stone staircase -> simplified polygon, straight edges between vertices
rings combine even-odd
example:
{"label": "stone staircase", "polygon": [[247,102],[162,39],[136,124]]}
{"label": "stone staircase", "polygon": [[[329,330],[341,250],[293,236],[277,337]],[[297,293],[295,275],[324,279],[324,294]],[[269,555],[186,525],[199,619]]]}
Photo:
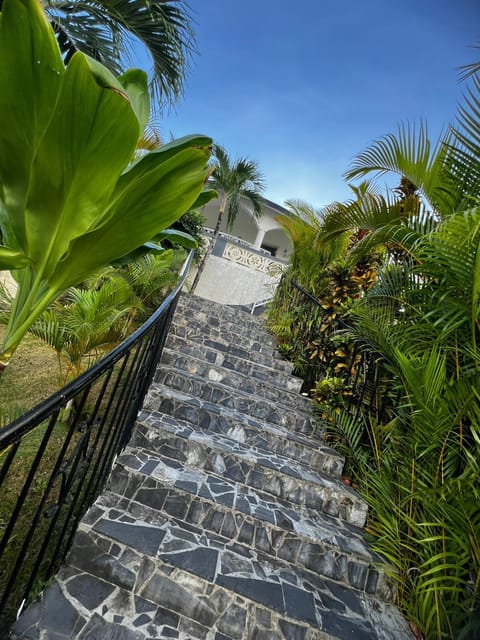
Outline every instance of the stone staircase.
{"label": "stone staircase", "polygon": [[323,442],[321,430],[311,422],[309,401],[298,393],[302,382],[291,375],[291,366],[281,358],[260,319],[196,297],[182,295],[163,356],[129,445],[118,458],[107,488],[84,517],[67,560],[55,580],[13,626],[12,639],[79,639],[152,640],[157,637],[184,640],[403,640],[412,639],[408,626],[392,603],[394,595],[379,558],[364,542],[362,532],[367,510],[364,501],[340,479],[344,460]]}

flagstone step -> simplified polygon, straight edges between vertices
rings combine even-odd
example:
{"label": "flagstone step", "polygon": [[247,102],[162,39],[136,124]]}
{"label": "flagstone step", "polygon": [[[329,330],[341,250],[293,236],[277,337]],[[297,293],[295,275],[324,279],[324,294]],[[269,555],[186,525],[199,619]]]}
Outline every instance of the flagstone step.
{"label": "flagstone step", "polygon": [[[222,429],[207,429],[200,425],[195,425],[190,421],[181,420],[157,411],[142,410],[138,416],[135,434],[139,432],[152,441],[155,441],[155,429],[178,432],[187,434],[195,432],[202,433],[204,437],[223,440],[231,447],[236,447],[239,443],[243,446],[247,445],[267,454],[275,454],[288,458],[293,465],[297,463],[330,474],[334,477],[340,478],[344,465],[344,458],[333,449],[319,442],[315,442],[304,436],[274,425],[262,424],[260,429],[247,424],[237,424],[226,432]],[[149,427],[154,430],[148,432]]]}
{"label": "flagstone step", "polygon": [[364,541],[362,528],[368,511],[364,501],[339,479],[345,461],[323,442],[321,422],[310,419],[309,402],[297,394],[303,382],[291,375],[292,365],[283,359],[262,320],[237,309],[182,294],[163,358],[141,412],[130,443],[118,457],[106,489],[82,519],[67,560],[55,580],[15,623],[12,640],[151,640],[159,638],[195,640],[413,640],[407,624],[393,604],[395,593],[382,560]]}
{"label": "flagstone step", "polygon": [[187,294],[182,294],[179,299],[178,304],[178,315],[184,315],[188,318],[191,313],[198,310],[204,313],[210,317],[215,317],[225,321],[250,326],[254,328],[265,328],[265,321],[263,317],[252,315],[235,306],[230,306],[205,299],[195,295]]}
{"label": "flagstone step", "polygon": [[[15,624],[12,640],[71,640],[154,640],[166,638],[185,640],[336,640],[337,638],[259,606],[256,602],[161,561],[151,561],[148,557],[105,536],[79,531],[74,542],[79,550],[70,556],[72,564],[61,571],[55,581]],[[135,584],[135,576],[142,577],[144,583]],[[58,615],[51,615],[56,608]]]}
{"label": "flagstone step", "polygon": [[294,391],[299,390],[303,384],[301,379],[291,375],[292,363],[279,358],[274,359],[263,357],[258,354],[254,360],[250,359],[250,355],[245,359],[208,346],[189,341],[169,333],[166,342],[166,348],[186,356],[191,356],[252,377],[261,381],[271,381],[276,384],[285,385],[286,389]]}
{"label": "flagstone step", "polygon": [[253,340],[260,341],[264,344],[270,346],[276,350],[278,346],[278,340],[269,332],[264,324],[252,324],[243,322],[245,315],[239,312],[240,316],[233,321],[218,316],[201,309],[189,309],[188,313],[178,314],[174,317],[173,325],[178,326],[192,326],[196,328],[200,327],[212,337],[217,336],[221,336],[226,333],[233,333],[238,336],[242,336]]}
{"label": "flagstone step", "polygon": [[281,358],[281,354],[277,348],[265,344],[262,339],[253,339],[239,335],[233,332],[215,332],[201,323],[193,323],[185,325],[172,324],[170,331],[171,334],[191,341],[197,343],[212,347],[218,350],[246,359],[251,359],[261,355],[266,361]]}
{"label": "flagstone step", "polygon": [[296,433],[312,438],[312,446],[315,446],[315,439],[323,443],[323,434],[321,425],[306,418],[296,421],[296,429],[284,427],[280,424],[270,423],[258,416],[246,415],[232,409],[199,399],[184,393],[155,383],[150,387],[144,402],[144,408],[148,411],[157,411],[181,420],[185,420],[203,429],[223,433],[238,431],[241,438],[241,428],[250,427],[261,431],[266,427],[273,426],[282,429],[287,432]]}
{"label": "flagstone step", "polygon": [[[390,607],[364,593],[358,592],[304,570],[273,561],[267,562],[253,554],[242,555],[237,547],[219,536],[205,534],[192,527],[188,529],[167,521],[134,519],[113,508],[103,510],[89,515],[81,526],[67,561],[70,572],[65,575],[65,592],[70,598],[85,597],[85,589],[92,575],[104,582],[104,590],[99,593],[90,588],[89,609],[101,617],[110,615],[113,621],[122,624],[124,607],[117,599],[111,612],[104,596],[114,587],[120,587],[131,602],[137,597],[161,607],[164,620],[167,612],[179,614],[197,624],[192,636],[208,639],[209,632],[220,624],[229,638],[255,638],[248,628],[254,609],[261,607],[266,618],[276,617],[276,626],[271,625],[271,634],[278,634],[282,627],[280,621],[292,624],[295,635],[284,633],[283,638],[305,637],[307,630],[326,633],[328,638],[365,640],[380,639],[402,640],[407,637],[404,621],[393,612],[383,617],[384,626],[377,625],[374,616],[391,611]],[[152,637],[146,626],[143,637]],[[69,585],[72,574],[76,580]]]}
{"label": "flagstone step", "polygon": [[163,353],[159,372],[168,367],[176,371],[181,371],[198,376],[204,380],[223,384],[249,394],[277,402],[280,401],[290,407],[311,413],[312,400],[299,392],[297,388],[291,391],[286,388],[288,378],[279,381],[272,376],[268,378],[266,373],[265,380],[260,380],[250,375],[238,372],[233,369],[211,363],[204,359],[182,354],[171,349],[166,348]]}
{"label": "flagstone step", "polygon": [[243,487],[226,478],[219,479],[206,471],[179,466],[172,468],[163,461],[152,471],[138,467],[137,458],[127,452],[119,458],[109,486],[110,491],[117,494],[118,508],[138,518],[143,506],[198,527],[204,531],[224,536],[232,542],[251,547],[274,559],[294,564],[341,583],[380,596],[386,601],[393,601],[394,589],[384,574],[384,561],[366,546],[360,529],[339,519],[313,511],[295,509],[288,503],[249,487]]}
{"label": "flagstone step", "polygon": [[[46,591],[15,624],[12,640],[111,640],[155,640],[171,638],[178,640],[337,640],[330,635],[292,622],[236,595],[218,591],[214,600],[209,593],[192,593],[190,576],[186,574],[182,583],[177,572],[164,568],[157,578],[155,584],[163,595],[162,605],[158,604],[156,594],[147,593],[142,597],[134,594],[129,590],[107,582],[81,570],[70,567],[61,571],[53,584]],[[208,626],[197,622],[188,616],[205,617],[205,611],[213,610],[216,616],[213,622],[210,614]],[[55,607],[64,613],[55,616],[51,613]],[[90,613],[93,602],[99,612]],[[180,605],[176,604],[173,598],[178,598]],[[48,635],[40,636],[46,630]],[[185,611],[185,615],[178,612]]]}
{"label": "flagstone step", "polygon": [[305,430],[305,421],[310,421],[311,410],[306,408],[292,407],[282,401],[282,397],[279,392],[277,401],[248,394],[241,389],[228,386],[222,383],[204,379],[199,376],[172,369],[168,367],[162,366],[157,369],[152,387],[160,392],[165,387],[176,390],[200,400],[212,403],[220,407],[225,407],[246,415],[251,415],[271,423],[278,424],[287,428]]}
{"label": "flagstone step", "polygon": [[[327,475],[304,468],[298,471],[284,459],[272,455],[270,458],[258,455],[254,450],[243,450],[239,448],[231,451],[221,449],[219,442],[217,450],[200,447],[201,443],[196,442],[190,457],[188,449],[182,454],[175,453],[175,447],[187,447],[189,441],[179,442],[178,437],[173,448],[165,447],[162,453],[136,447],[127,447],[124,455],[129,455],[130,463],[145,472],[150,472],[155,476],[157,468],[162,472],[187,467],[203,470],[220,480],[231,480],[241,486],[250,487],[274,500],[279,499],[295,507],[305,508],[339,518],[350,524],[360,527],[364,526],[367,513],[367,506],[357,493],[342,482]],[[178,461],[176,457],[171,456],[185,457],[185,461]],[[273,467],[273,460],[279,463],[278,467]]]}

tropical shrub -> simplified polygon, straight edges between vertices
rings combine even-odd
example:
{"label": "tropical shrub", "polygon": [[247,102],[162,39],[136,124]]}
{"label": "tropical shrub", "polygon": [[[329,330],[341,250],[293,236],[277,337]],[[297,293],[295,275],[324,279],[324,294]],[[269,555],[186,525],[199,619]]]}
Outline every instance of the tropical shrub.
{"label": "tropical shrub", "polygon": [[178,220],[171,225],[172,229],[176,229],[184,232],[190,235],[195,240],[197,244],[194,255],[194,260],[198,263],[205,250],[206,241],[203,235],[203,229],[205,222],[205,218],[199,210],[191,210],[182,215]]}
{"label": "tropical shrub", "polygon": [[177,282],[179,269],[186,257],[185,251],[174,251],[170,249],[157,253],[149,253],[137,260],[131,262],[122,270],[122,274],[128,281],[141,307],[140,319],[144,320],[160,305],[168,292]]}
{"label": "tropical shrub", "polygon": [[[322,418],[329,421],[328,434],[347,456],[347,468],[370,506],[368,528],[373,544],[393,568],[392,577],[398,584],[399,602],[420,636],[428,640],[452,639],[473,640],[480,637],[480,480],[480,358],[479,354],[480,324],[480,79],[474,76],[456,125],[437,144],[431,144],[426,127],[401,127],[398,134],[379,139],[354,160],[348,179],[395,172],[401,181],[398,190],[383,197],[364,184],[353,201],[328,207],[317,230],[316,242],[320,245],[345,238],[346,233],[358,235],[343,257],[347,266],[372,256],[372,251],[383,257],[375,278],[347,308],[337,308],[341,320],[333,334],[368,356],[377,372],[371,383],[387,395],[392,411],[379,412],[355,392],[357,372],[353,375],[350,398],[334,396],[348,387],[348,381],[324,368],[314,388]],[[309,314],[310,304],[303,304],[303,310],[295,308],[296,317]],[[281,290],[274,314],[285,301]],[[326,266],[322,262],[318,277],[324,277]],[[316,290],[321,308],[324,292]]]}
{"label": "tropical shrub", "polygon": [[[295,363],[295,373],[304,379],[304,391],[315,394],[314,388],[318,390],[317,383],[325,377],[346,379],[342,385],[345,397],[352,394],[348,379],[355,374],[361,359],[360,353],[354,349],[351,339],[341,333],[350,308],[356,299],[364,295],[376,280],[378,257],[374,255],[354,261],[345,259],[349,249],[357,244],[357,235],[349,230],[328,242],[321,241],[325,211],[317,212],[305,203],[288,203],[291,210],[290,216],[279,216],[278,220],[290,237],[293,247],[291,262],[277,290],[268,314],[268,324],[278,338],[281,350]],[[299,287],[292,286],[292,279]]]}
{"label": "tropical shrub", "polygon": [[132,70],[117,79],[101,65],[78,52],[64,65],[54,34],[36,0],[4,0],[0,23],[0,120],[10,125],[0,129],[0,227],[4,244],[0,248],[0,269],[12,270],[18,286],[0,356],[0,371],[6,366],[12,354],[29,327],[61,292],[83,280],[101,267],[122,258],[156,236],[196,203],[208,174],[207,163],[210,153],[211,139],[201,136],[194,136],[175,141],[130,163],[149,116],[147,77],[142,71]]}

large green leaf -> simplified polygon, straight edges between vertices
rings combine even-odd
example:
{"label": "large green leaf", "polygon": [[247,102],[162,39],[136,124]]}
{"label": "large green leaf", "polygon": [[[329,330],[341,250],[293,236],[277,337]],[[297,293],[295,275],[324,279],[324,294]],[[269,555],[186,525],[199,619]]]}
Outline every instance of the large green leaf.
{"label": "large green leaf", "polygon": [[54,112],[61,84],[64,68],[55,37],[41,9],[39,1],[34,0],[4,0],[0,27],[0,133],[0,196],[9,210],[11,226],[8,242],[16,240],[24,247],[26,240],[25,220],[23,214],[30,178],[30,167],[39,144]]}
{"label": "large green leaf", "polygon": [[96,229],[72,241],[69,252],[59,264],[51,279],[52,287],[66,288],[103,264],[108,263],[128,253],[130,249],[142,245],[172,223],[185,212],[196,199],[201,191],[206,173],[205,167],[209,154],[209,149],[193,148],[180,150],[178,154],[161,162],[160,153],[155,154],[159,165],[139,176],[134,167],[130,183],[126,184],[129,173],[122,175],[123,189],[113,201],[107,221]]}
{"label": "large green leaf", "polygon": [[8,270],[19,269],[27,266],[31,263],[27,256],[17,250],[8,248],[9,247],[0,246],[0,270]]}
{"label": "large green leaf", "polygon": [[87,231],[103,214],[116,183],[118,176],[131,157],[139,135],[138,121],[125,96],[114,90],[99,85],[83,55],[77,53],[72,59],[67,69],[54,116],[40,145],[32,167],[30,192],[25,213],[26,239],[30,257],[39,265],[43,263],[43,277],[48,277],[66,251],[72,239]]}
{"label": "large green leaf", "polygon": [[0,122],[9,124],[0,130],[0,230],[5,246],[0,247],[0,267],[14,268],[18,286],[0,356],[0,370],[31,324],[64,289],[87,277],[95,270],[118,259],[151,240],[199,201],[206,201],[215,194],[201,195],[209,172],[208,163],[212,140],[199,134],[175,141],[129,165],[144,124],[148,119],[146,74],[134,69],[117,79],[97,62],[77,52],[64,69],[54,36],[36,0],[5,0],[0,29]]}
{"label": "large green leaf", "polygon": [[143,133],[149,121],[150,113],[150,99],[148,85],[148,76],[145,72],[138,69],[130,69],[119,78],[121,83],[129,97],[131,105],[135,112],[139,121],[141,133]]}

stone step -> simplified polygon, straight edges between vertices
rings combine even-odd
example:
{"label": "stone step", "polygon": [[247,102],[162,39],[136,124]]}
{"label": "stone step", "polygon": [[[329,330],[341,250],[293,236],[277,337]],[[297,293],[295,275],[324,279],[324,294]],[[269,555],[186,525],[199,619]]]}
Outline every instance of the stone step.
{"label": "stone step", "polygon": [[251,338],[240,335],[234,332],[222,331],[215,331],[208,328],[208,325],[193,322],[185,324],[181,324],[177,323],[172,323],[170,330],[171,334],[191,341],[196,343],[203,344],[245,359],[256,360],[259,355],[272,360],[283,359],[279,351],[276,347],[264,343],[262,339]]}
{"label": "stone step", "polygon": [[220,382],[214,382],[195,375],[162,366],[157,369],[152,387],[160,392],[164,386],[201,400],[212,403],[220,407],[225,407],[246,415],[250,415],[261,419],[267,422],[277,424],[290,429],[301,431],[305,429],[305,421],[310,421],[311,410],[305,407],[299,408],[289,406],[286,402],[282,402],[283,398],[280,391],[276,401],[248,394],[241,388],[230,387]]}
{"label": "stone step", "polygon": [[255,328],[265,329],[266,325],[263,317],[252,315],[237,307],[217,303],[194,295],[182,294],[179,299],[178,306],[178,310],[183,314],[188,315],[194,311],[200,311],[204,313],[209,317],[218,318],[225,321]]}
{"label": "stone step", "polygon": [[264,344],[268,345],[275,349],[278,347],[278,341],[267,329],[265,325],[256,323],[255,324],[243,323],[243,314],[233,322],[231,320],[222,318],[200,309],[190,308],[184,308],[175,314],[174,320],[174,324],[180,326],[193,326],[197,328],[201,326],[206,333],[211,336],[221,336],[225,333],[233,333],[238,336],[242,336],[253,340],[260,341]]}
{"label": "stone step", "polygon": [[[311,438],[311,446],[315,447],[317,443],[324,444],[322,427],[321,423],[307,419],[296,421],[296,429],[276,423],[270,423],[260,417],[240,413],[236,410],[193,397],[180,391],[156,384],[152,384],[144,400],[144,409],[148,411],[157,411],[188,422],[203,429],[225,434],[229,433],[231,438],[239,440],[244,437],[245,429],[256,429],[260,434],[265,430],[269,431],[273,428],[280,429],[285,434],[299,434]],[[249,413],[253,411],[253,406]]]}
{"label": "stone step", "polygon": [[258,356],[255,361],[235,356],[224,351],[220,351],[214,347],[185,340],[170,333],[166,341],[166,348],[186,356],[191,356],[243,374],[261,381],[271,381],[276,384],[284,385],[286,389],[294,391],[300,390],[303,383],[301,379],[291,375],[292,364],[282,359],[274,359]]}
{"label": "stone step", "polygon": [[[268,496],[274,500],[279,499],[289,504],[293,508],[297,507],[324,513],[358,527],[364,527],[368,508],[358,494],[340,480],[298,465],[283,457],[266,454],[239,444],[235,447],[228,447],[224,440],[208,438],[208,434],[189,434],[191,439],[170,435],[170,439],[150,426],[151,431],[148,435],[142,427],[138,440],[144,439],[152,448],[145,449],[138,447],[124,449],[130,455],[138,458],[138,468],[146,469],[187,467],[200,469],[217,477],[219,481],[230,480],[243,487],[250,487]],[[152,450],[156,444],[163,447],[161,452]]]}
{"label": "stone step", "polygon": [[127,452],[119,457],[110,485],[110,491],[118,495],[118,507],[136,518],[143,507],[151,508],[208,532],[224,536],[234,543],[244,545],[277,560],[297,565],[343,584],[381,597],[386,601],[393,601],[394,591],[383,570],[384,563],[378,555],[368,549],[359,528],[325,514],[294,509],[285,501],[279,500],[250,487],[241,487],[227,478],[219,479],[206,471],[179,466],[174,469],[163,461],[153,469],[138,466],[138,457]]}
{"label": "stone step", "polygon": [[167,339],[167,346],[171,348],[176,348],[185,343],[196,345],[236,358],[257,365],[259,364],[271,369],[275,369],[290,375],[293,369],[292,363],[287,361],[279,354],[272,354],[244,348],[236,343],[230,344],[223,340],[213,340],[204,336],[200,333],[189,332],[189,335],[179,335],[172,330]]}
{"label": "stone step", "polygon": [[[316,448],[307,440],[300,436],[289,434],[288,438],[280,429],[260,432],[248,428],[232,430],[226,433],[219,431],[210,431],[186,421],[177,419],[162,413],[144,410],[139,414],[134,435],[134,442],[147,449],[166,446],[170,450],[174,449],[169,439],[173,435],[188,439],[194,442],[198,439],[206,446],[219,447],[226,451],[254,449],[255,455],[267,458],[272,455],[277,462],[285,461],[299,469],[304,468],[328,474],[335,478],[340,478],[344,464],[344,458],[331,448],[320,445]],[[182,456],[183,446],[175,454]]]}
{"label": "stone step", "polygon": [[[183,625],[190,624],[186,637],[204,640],[293,640],[300,638],[315,640],[343,640],[351,637],[357,640],[405,640],[410,637],[405,622],[388,606],[369,596],[320,577],[311,572],[273,561],[267,561],[253,553],[242,554],[238,546],[219,536],[209,535],[193,527],[186,528],[177,522],[144,512],[143,517],[135,519],[124,515],[121,511],[98,503],[88,513],[77,534],[65,568],[51,589],[60,599],[63,615],[77,619],[70,635],[39,635],[35,637],[87,637],[85,623],[91,626],[94,615],[98,631],[104,622],[117,625],[116,634],[108,636],[91,634],[90,638],[105,637],[133,640],[169,637],[168,628],[185,633]],[[83,628],[80,636],[78,616],[89,608],[90,623],[82,617]],[[254,628],[260,621],[263,628],[260,635]]]}
{"label": "stone step", "polygon": [[144,408],[140,413],[137,420],[137,424],[154,425],[159,422],[171,425],[177,425],[182,428],[201,430],[211,434],[218,434],[234,443],[245,443],[262,451],[276,454],[287,457],[313,469],[329,473],[335,477],[340,477],[344,466],[344,457],[322,441],[312,439],[296,432],[268,423],[260,423],[253,420],[230,423],[223,419],[218,420],[218,415],[209,415],[210,421],[208,425],[200,420],[195,423],[190,420],[179,419],[168,414]]}
{"label": "stone step", "polygon": [[169,367],[174,370],[181,371],[198,376],[204,380],[223,384],[233,388],[239,389],[248,394],[277,402],[281,399],[282,404],[286,404],[291,408],[297,409],[311,413],[312,403],[311,399],[295,390],[300,387],[301,381],[299,385],[295,385],[296,389],[292,390],[287,389],[288,378],[278,380],[272,377],[263,380],[238,372],[233,369],[211,363],[206,360],[177,352],[171,349],[165,348],[163,353],[160,368]]}

